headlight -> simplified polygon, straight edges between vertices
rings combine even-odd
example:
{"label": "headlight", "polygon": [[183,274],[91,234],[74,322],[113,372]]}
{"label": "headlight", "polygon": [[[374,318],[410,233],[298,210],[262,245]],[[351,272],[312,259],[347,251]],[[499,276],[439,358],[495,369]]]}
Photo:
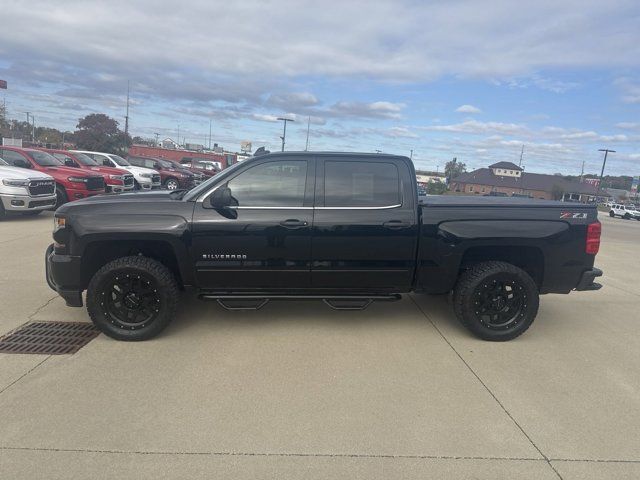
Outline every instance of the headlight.
{"label": "headlight", "polygon": [[153,174],[149,173],[143,173],[139,175],[143,178],[152,178]]}
{"label": "headlight", "polygon": [[77,177],[71,176],[73,177],[68,177],[68,181],[72,182],[83,183],[87,183],[88,179],[89,178],[83,177]]}
{"label": "headlight", "polygon": [[123,176],[119,175],[109,175],[109,178],[113,180],[117,180],[121,181],[123,180]]}
{"label": "headlight", "polygon": [[28,187],[29,183],[29,180],[19,180],[3,179],[2,181],[5,186],[20,187]]}

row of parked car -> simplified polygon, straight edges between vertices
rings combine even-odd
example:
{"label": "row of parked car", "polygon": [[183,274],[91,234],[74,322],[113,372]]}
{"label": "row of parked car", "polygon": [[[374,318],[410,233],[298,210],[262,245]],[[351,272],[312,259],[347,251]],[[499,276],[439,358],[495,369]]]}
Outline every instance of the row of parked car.
{"label": "row of parked car", "polygon": [[122,193],[134,190],[147,190],[165,188],[170,190],[189,189],[217,173],[218,169],[165,159],[131,156],[126,159],[120,156],[108,153],[74,150],[64,150],[41,148],[24,148],[0,146],[0,217],[4,217],[7,212],[12,212],[35,215],[45,210],[56,208],[66,202],[105,193]]}

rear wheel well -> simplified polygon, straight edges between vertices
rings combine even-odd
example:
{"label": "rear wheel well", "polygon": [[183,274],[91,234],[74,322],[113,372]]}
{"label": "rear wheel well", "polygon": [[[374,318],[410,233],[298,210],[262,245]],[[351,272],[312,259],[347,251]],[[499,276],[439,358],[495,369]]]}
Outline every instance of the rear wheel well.
{"label": "rear wheel well", "polygon": [[490,261],[501,261],[509,263],[520,268],[529,274],[539,288],[542,283],[544,271],[544,256],[542,252],[539,248],[527,246],[482,246],[480,247],[471,247],[465,253],[462,259],[460,266],[461,271],[469,269],[472,266],[481,262]]}
{"label": "rear wheel well", "polygon": [[182,288],[183,284],[178,261],[173,248],[169,243],[164,241],[132,240],[116,241],[100,241],[89,244],[86,248],[82,256],[82,284],[85,289],[93,276],[101,267],[118,258],[130,256],[139,255],[157,260],[169,269],[174,276],[178,285]]}

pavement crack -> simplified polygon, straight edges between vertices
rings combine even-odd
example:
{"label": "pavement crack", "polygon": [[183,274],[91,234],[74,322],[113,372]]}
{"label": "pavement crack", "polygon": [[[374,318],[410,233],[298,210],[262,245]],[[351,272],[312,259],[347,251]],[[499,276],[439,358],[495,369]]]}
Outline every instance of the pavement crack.
{"label": "pavement crack", "polygon": [[58,295],[54,295],[53,297],[48,300],[42,305],[39,307],[31,314],[27,317],[29,321],[33,321],[33,317],[34,317],[50,304],[53,301],[57,298],[58,298]]}
{"label": "pavement crack", "polygon": [[19,382],[28,375],[44,363],[51,358],[52,355],[49,355],[22,375],[12,382],[0,390],[0,395],[1,395],[11,387]]}
{"label": "pavement crack", "polygon": [[479,375],[463,357],[438,327],[433,320],[417,302],[411,294],[409,297],[423,315],[431,324],[441,337],[462,362],[466,367],[497,403],[504,412],[511,420],[529,442],[538,452],[557,476],[558,478],[562,480],[561,476],[554,466],[551,463],[549,459],[536,444],[529,435],[492,391]]}

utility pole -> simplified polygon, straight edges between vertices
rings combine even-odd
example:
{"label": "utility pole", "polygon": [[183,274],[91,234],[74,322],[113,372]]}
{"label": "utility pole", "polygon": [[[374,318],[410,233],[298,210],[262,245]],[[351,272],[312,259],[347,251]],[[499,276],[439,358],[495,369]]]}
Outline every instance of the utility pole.
{"label": "utility pole", "polygon": [[287,118],[283,118],[279,117],[276,119],[284,122],[283,130],[283,134],[280,138],[282,139],[282,146],[281,150],[283,153],[285,148],[286,130],[287,122],[294,122],[295,120]]}
{"label": "utility pole", "polygon": [[581,184],[583,180],[584,170],[585,161],[583,159],[582,164],[580,178],[580,182]]}
{"label": "utility pole", "polygon": [[310,116],[308,116],[308,124],[307,129],[306,142],[305,151],[308,151],[309,145],[309,141],[310,123]]}
{"label": "utility pole", "polygon": [[[30,123],[30,112],[23,112],[26,113],[27,121],[27,128],[29,127]],[[28,130],[27,131],[28,133]]]}
{"label": "utility pole", "polygon": [[156,136],[155,141],[155,146],[158,147],[159,145],[159,133],[156,132],[155,134],[154,132],[155,138]]}
{"label": "utility pole", "polygon": [[130,90],[130,82],[128,79],[127,86],[127,96],[126,105],[125,126],[125,132],[124,140],[125,144],[124,146],[126,149],[128,136],[129,126],[129,112]]}
{"label": "utility pole", "polygon": [[413,155],[413,149],[411,149],[410,152],[410,158],[412,161]]}
{"label": "utility pole", "polygon": [[33,115],[31,115],[32,125],[32,140],[35,144],[36,139],[35,138],[35,116]]}
{"label": "utility pole", "polygon": [[524,143],[522,146],[520,157],[519,164],[518,166],[521,166],[523,158],[524,148]]}
{"label": "utility pole", "polygon": [[211,146],[212,126],[212,121],[213,120],[209,119],[209,136],[208,145],[208,149],[211,150]]}
{"label": "utility pole", "polygon": [[179,148],[180,145],[180,123],[178,123],[178,139],[177,144]]}
{"label": "utility pole", "polygon": [[602,188],[603,177],[608,153],[616,153],[616,151],[615,150],[605,149],[600,149],[597,151],[604,152],[604,156],[603,161],[600,177],[598,187],[598,191],[597,193],[599,194]]}

